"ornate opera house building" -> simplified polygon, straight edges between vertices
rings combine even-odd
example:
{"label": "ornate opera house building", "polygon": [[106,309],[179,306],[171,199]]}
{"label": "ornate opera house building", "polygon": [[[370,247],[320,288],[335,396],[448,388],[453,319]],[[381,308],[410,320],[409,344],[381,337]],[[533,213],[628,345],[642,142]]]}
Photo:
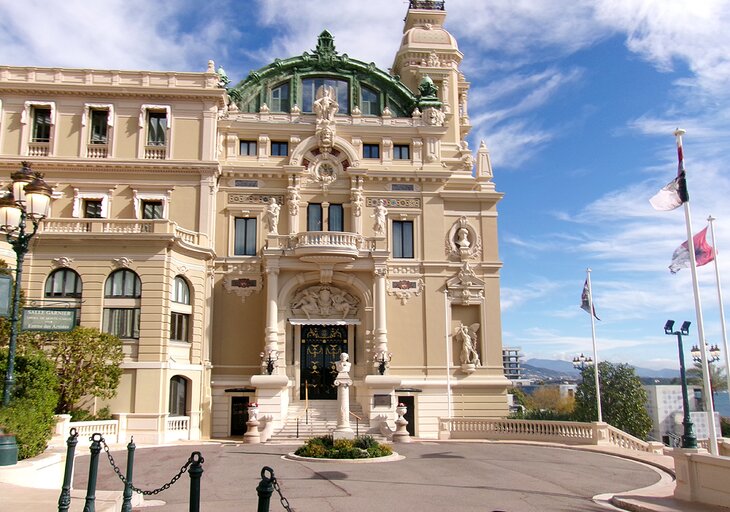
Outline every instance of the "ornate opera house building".
{"label": "ornate opera house building", "polygon": [[503,375],[497,240],[497,204],[502,196],[495,188],[486,145],[473,151],[465,141],[470,129],[467,102],[469,84],[459,69],[462,58],[455,39],[444,27],[444,2],[410,1],[400,45],[390,72],[337,51],[332,34],[322,31],[313,50],[271,63],[234,85],[212,63],[201,73],[44,68],[0,66],[0,171],[5,187],[25,160],[53,189],[50,215],[43,221],[25,260],[23,292],[35,305],[76,308],[79,324],[118,334],[125,346],[124,374],[116,398],[95,406],[109,405],[124,432],[141,442],[238,436],[246,430],[246,405],[256,402],[274,437],[303,416],[335,426],[335,363],[345,351],[351,362],[350,404],[362,430],[378,431],[394,422],[397,403],[406,404],[409,430],[418,437],[436,438],[442,417],[500,417],[507,414],[506,379]]}

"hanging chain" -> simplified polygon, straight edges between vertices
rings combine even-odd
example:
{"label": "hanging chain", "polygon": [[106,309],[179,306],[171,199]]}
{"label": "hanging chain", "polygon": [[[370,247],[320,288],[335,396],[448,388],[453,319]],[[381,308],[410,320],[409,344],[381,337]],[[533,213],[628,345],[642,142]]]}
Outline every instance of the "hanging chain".
{"label": "hanging chain", "polygon": [[291,508],[287,499],[283,495],[280,487],[277,480],[272,473],[272,484],[274,488],[279,495],[281,504],[287,512],[295,512]]}
{"label": "hanging chain", "polygon": [[[169,489],[172,485],[176,483],[183,474],[188,471],[189,467],[193,461],[193,456],[191,455],[187,462],[181,467],[179,471],[169,482],[158,488],[153,490],[143,490],[132,485],[129,486],[133,491],[147,496],[151,495],[155,495],[165,490]],[[116,464],[107,444],[102,437],[101,441],[110,463],[114,471],[122,482],[127,486],[127,482],[120,469]]]}

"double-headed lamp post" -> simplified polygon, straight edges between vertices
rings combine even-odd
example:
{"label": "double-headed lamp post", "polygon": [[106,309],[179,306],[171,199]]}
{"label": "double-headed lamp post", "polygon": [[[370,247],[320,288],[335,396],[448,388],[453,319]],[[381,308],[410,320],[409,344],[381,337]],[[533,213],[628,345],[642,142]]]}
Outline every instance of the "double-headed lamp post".
{"label": "double-headed lamp post", "polygon": [[690,416],[685,367],[682,340],[682,336],[689,336],[689,329],[691,322],[685,320],[682,324],[680,330],[674,331],[674,320],[668,320],[664,327],[666,335],[677,335],[679,356],[680,370],[683,404],[683,421],[684,433],[682,437],[682,448],[697,449],[697,441],[693,430],[693,426]]}
{"label": "double-headed lamp post", "polygon": [[[11,174],[12,184],[8,191],[0,199],[0,232],[5,233],[7,240],[16,254],[16,269],[10,321],[11,325],[7,366],[3,392],[3,406],[9,406],[14,386],[14,371],[15,355],[19,325],[20,293],[24,258],[29,249],[29,242],[37,232],[40,222],[47,216],[52,190],[42,178],[42,174],[33,171],[28,162],[22,162],[21,169]],[[32,226],[32,230],[28,230],[28,220]]]}

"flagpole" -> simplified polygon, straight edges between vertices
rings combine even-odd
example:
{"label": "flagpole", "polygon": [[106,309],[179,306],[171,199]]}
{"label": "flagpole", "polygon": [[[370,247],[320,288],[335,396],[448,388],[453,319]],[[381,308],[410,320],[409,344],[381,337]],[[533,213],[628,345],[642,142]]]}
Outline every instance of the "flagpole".
{"label": "flagpole", "polygon": [[721,287],[721,283],[719,270],[718,253],[717,243],[715,237],[714,222],[716,219],[710,215],[707,220],[710,226],[711,237],[714,255],[714,265],[717,288],[722,335],[724,347],[725,363],[726,368],[727,388],[728,393],[730,393],[730,354],[728,351],[728,343],[724,309]]}
{"label": "flagpole", "polygon": [[[713,455],[718,455],[717,439],[714,420],[714,412],[711,387],[709,377],[708,364],[699,286],[698,282],[694,241],[692,230],[689,200],[683,202],[684,208],[690,263],[694,295],[699,344],[701,355],[702,370],[703,376],[705,410],[708,414],[709,451]],[[674,133],[677,145],[679,164],[679,176],[685,176],[682,142],[682,136],[686,131],[678,128]]]}
{"label": "flagpole", "polygon": [[595,326],[595,318],[592,297],[591,279],[590,278],[591,268],[586,268],[587,278],[588,293],[589,303],[589,313],[591,320],[592,342],[593,354],[596,395],[597,413],[597,421],[602,423],[602,414],[601,399],[599,379],[599,361],[597,353],[596,335]]}

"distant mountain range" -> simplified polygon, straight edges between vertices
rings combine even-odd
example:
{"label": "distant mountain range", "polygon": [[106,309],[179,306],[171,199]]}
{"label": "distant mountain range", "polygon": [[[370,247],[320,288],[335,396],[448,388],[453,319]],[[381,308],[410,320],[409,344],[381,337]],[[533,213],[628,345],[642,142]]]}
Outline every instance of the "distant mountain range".
{"label": "distant mountain range", "polygon": [[[564,379],[575,379],[580,375],[580,371],[573,367],[572,362],[559,360],[541,359],[528,359],[522,363],[523,372],[524,378],[543,379],[551,379],[555,380]],[[638,376],[642,378],[670,379],[679,377],[679,371],[671,369],[656,370],[639,367],[634,367]]]}

